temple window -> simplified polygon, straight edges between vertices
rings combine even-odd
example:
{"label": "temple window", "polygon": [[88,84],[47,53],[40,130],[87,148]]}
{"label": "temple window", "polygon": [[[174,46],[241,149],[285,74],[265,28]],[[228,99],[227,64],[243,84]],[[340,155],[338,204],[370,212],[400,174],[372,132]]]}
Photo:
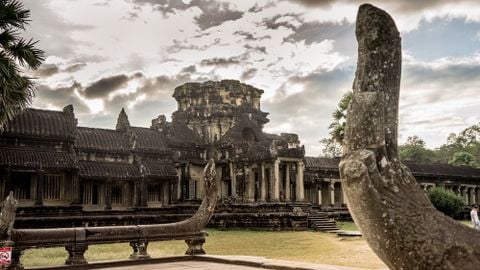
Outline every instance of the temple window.
{"label": "temple window", "polygon": [[123,198],[122,186],[117,184],[118,185],[112,185],[111,196],[111,201],[112,205],[119,205],[123,204]]}
{"label": "temple window", "polygon": [[196,181],[194,180],[187,180],[183,186],[183,194],[185,194],[185,199],[188,200],[192,200],[196,199]]}
{"label": "temple window", "polygon": [[13,190],[16,198],[21,200],[23,199],[27,199],[25,200],[31,199],[31,173],[15,172],[12,173]]}
{"label": "temple window", "polygon": [[63,175],[61,174],[48,174],[44,175],[44,181],[42,193],[43,199],[48,200],[60,200],[61,198],[61,192],[63,185],[62,186],[63,180]]}
{"label": "temple window", "polygon": [[82,183],[81,188],[81,192],[82,204],[87,205],[95,205],[99,204],[99,188],[97,183]]}
{"label": "temple window", "polygon": [[149,184],[148,187],[148,202],[161,202],[161,185],[158,183],[154,183],[156,184]]}

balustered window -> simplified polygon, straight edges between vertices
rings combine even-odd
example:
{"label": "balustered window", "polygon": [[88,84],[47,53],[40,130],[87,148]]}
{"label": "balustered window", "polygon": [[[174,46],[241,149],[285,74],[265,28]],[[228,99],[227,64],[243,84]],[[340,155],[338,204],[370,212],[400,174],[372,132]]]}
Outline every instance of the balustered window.
{"label": "balustered window", "polygon": [[99,204],[99,185],[96,183],[86,182],[88,183],[82,183],[81,188],[81,192],[82,204],[87,205],[95,205]]}
{"label": "balustered window", "polygon": [[42,193],[43,199],[48,200],[60,200],[61,198],[64,176],[61,174],[45,174],[44,176],[44,180]]}
{"label": "balustered window", "polygon": [[11,176],[11,180],[13,185],[13,189],[15,198],[20,200],[25,199],[31,199],[31,173],[16,172],[12,172]]}
{"label": "balustered window", "polygon": [[112,205],[122,205],[123,203],[123,193],[122,186],[117,184],[118,185],[113,184],[115,185],[112,185],[111,196],[111,201]]}
{"label": "balustered window", "polygon": [[149,184],[148,187],[148,202],[161,202],[161,184],[157,183],[153,184]]}

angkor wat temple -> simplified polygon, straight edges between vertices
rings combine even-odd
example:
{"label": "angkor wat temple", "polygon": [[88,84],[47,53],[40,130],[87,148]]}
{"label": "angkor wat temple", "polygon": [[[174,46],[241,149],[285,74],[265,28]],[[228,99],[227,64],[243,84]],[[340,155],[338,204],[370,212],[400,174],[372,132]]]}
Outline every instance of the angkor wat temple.
{"label": "angkor wat temple", "polygon": [[[114,130],[78,126],[73,107],[69,105],[61,111],[28,109],[6,124],[0,138],[0,192],[4,197],[12,189],[20,203],[15,227],[36,227],[113,225],[176,221],[192,214],[203,195],[202,170],[208,158],[214,158],[217,166],[218,195],[220,204],[211,222],[211,226],[230,227],[303,228],[309,225],[309,218],[321,212],[338,217],[349,217],[338,174],[338,159],[305,157],[305,150],[297,135],[289,133],[267,134],[262,129],[269,120],[260,107],[262,90],[236,81],[226,80],[220,82],[188,83],[176,88],[173,94],[179,108],[172,115],[170,123],[163,114],[154,119],[150,127],[137,127],[131,124],[126,112],[121,110]],[[480,169],[442,165],[407,164],[420,184],[426,189],[431,186],[442,185],[453,189],[464,197],[468,203],[480,202]]]}

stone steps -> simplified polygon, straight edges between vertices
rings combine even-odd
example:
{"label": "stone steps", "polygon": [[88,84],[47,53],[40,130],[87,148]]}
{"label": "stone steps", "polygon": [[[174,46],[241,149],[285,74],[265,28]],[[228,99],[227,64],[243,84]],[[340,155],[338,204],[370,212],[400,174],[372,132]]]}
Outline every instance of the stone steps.
{"label": "stone steps", "polygon": [[328,218],[327,214],[315,211],[312,211],[309,216],[308,218],[310,225],[314,230],[330,232],[331,231],[338,231],[339,229],[337,226],[335,221]]}

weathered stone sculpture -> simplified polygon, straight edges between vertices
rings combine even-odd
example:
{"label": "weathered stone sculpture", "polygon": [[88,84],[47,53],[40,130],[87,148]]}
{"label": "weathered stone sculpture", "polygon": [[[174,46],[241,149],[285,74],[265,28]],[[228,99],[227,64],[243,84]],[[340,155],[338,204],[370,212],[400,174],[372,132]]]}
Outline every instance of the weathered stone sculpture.
{"label": "weathered stone sculpture", "polygon": [[409,170],[399,161],[397,149],[398,108],[401,67],[401,46],[399,33],[392,18],[384,11],[365,3],[359,9],[357,17],[356,32],[359,45],[357,70],[353,88],[354,94],[347,118],[344,145],[345,153],[339,166],[344,189],[351,214],[371,247],[382,260],[392,269],[480,269],[480,233],[457,222],[434,209],[424,192],[419,186]]}
{"label": "weathered stone sculpture", "polygon": [[14,197],[13,192],[10,192],[9,195],[4,201],[2,207],[0,215],[0,239],[5,240],[10,240],[11,230],[13,226],[15,218],[15,215],[17,207],[17,201]]}

